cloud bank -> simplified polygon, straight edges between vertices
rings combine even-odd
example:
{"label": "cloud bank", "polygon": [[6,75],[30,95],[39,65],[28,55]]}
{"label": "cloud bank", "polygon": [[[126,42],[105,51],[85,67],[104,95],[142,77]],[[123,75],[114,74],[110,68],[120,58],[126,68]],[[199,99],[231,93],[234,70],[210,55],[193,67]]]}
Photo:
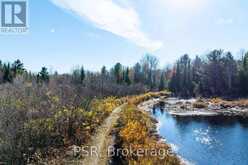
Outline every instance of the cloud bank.
{"label": "cloud bank", "polygon": [[98,28],[112,33],[116,35],[120,36],[134,43],[140,47],[142,47],[150,51],[154,51],[160,48],[163,44],[159,41],[154,41],[148,38],[146,34],[140,30],[140,21],[138,15],[135,10],[130,7],[122,7],[118,5],[111,0],[50,0],[58,6],[71,11],[81,17],[88,19],[92,23]]}

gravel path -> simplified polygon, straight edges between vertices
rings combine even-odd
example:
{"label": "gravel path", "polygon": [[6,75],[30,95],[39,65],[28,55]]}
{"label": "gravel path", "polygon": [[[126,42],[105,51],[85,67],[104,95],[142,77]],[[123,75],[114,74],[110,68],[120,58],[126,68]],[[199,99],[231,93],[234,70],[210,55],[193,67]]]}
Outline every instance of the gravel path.
{"label": "gravel path", "polygon": [[111,135],[110,136],[111,130],[112,130],[114,125],[117,121],[119,117],[121,111],[124,105],[122,105],[114,110],[110,115],[98,129],[96,133],[92,138],[90,145],[91,146],[97,147],[97,154],[93,154],[90,156],[86,157],[83,161],[83,165],[105,165],[109,164],[109,160],[107,152],[108,152],[108,147],[113,145],[113,139]]}

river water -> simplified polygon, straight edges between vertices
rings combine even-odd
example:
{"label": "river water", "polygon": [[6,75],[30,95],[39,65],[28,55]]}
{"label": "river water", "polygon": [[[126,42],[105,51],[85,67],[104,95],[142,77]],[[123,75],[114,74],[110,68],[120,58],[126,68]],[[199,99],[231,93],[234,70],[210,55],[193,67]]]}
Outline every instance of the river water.
{"label": "river water", "polygon": [[154,117],[158,120],[158,131],[160,135],[166,139],[167,143],[171,144],[174,151],[179,155],[188,161],[192,164],[201,165],[248,165],[248,118],[243,118],[218,116],[202,117],[178,117],[172,116],[166,112],[163,108],[156,108],[153,112]]}

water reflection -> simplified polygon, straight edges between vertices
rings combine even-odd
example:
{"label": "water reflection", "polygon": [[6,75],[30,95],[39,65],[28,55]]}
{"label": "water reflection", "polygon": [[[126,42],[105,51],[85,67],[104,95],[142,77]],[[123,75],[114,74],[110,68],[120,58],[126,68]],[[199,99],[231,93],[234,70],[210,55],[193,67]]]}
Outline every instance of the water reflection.
{"label": "water reflection", "polygon": [[221,127],[233,127],[233,125],[238,124],[239,124],[243,127],[244,127],[248,128],[248,122],[247,118],[240,117],[236,116],[224,116],[221,115],[217,116],[193,116],[195,117],[190,116],[184,117],[174,116],[175,120],[176,121],[178,125],[185,125],[190,124],[193,122],[201,123],[205,123],[216,126]]}
{"label": "water reflection", "polygon": [[160,107],[157,107],[152,110],[153,115],[159,122],[159,127],[158,129],[161,136],[165,137],[168,142],[174,144],[177,148],[177,153],[190,161],[200,165],[216,165],[220,164],[231,165],[247,165],[248,163],[247,152],[248,154],[248,145],[247,141],[248,137],[248,118],[238,117],[211,116],[207,117],[178,117],[172,116],[167,113],[165,109]]}

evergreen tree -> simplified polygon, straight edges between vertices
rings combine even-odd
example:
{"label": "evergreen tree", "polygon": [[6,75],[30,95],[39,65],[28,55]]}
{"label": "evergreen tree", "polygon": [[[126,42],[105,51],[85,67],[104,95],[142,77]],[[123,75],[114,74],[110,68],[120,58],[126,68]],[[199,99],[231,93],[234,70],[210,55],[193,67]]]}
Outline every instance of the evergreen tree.
{"label": "evergreen tree", "polygon": [[39,72],[37,76],[38,82],[49,82],[49,76],[48,69],[46,67],[42,67],[41,71]]}
{"label": "evergreen tree", "polygon": [[134,83],[141,83],[143,81],[143,77],[142,70],[140,63],[136,63],[134,67],[133,66],[134,72]]}
{"label": "evergreen tree", "polygon": [[195,96],[199,96],[200,94],[202,89],[201,80],[203,74],[202,71],[203,67],[202,69],[202,62],[201,57],[200,59],[197,55],[193,62],[192,67],[192,79],[193,91],[193,95]]}
{"label": "evergreen tree", "polygon": [[85,73],[83,65],[80,70],[80,82],[83,84],[85,77]]}
{"label": "evergreen tree", "polygon": [[82,83],[81,78],[81,69],[79,68],[75,68],[74,70],[73,68],[72,75],[72,82],[76,84],[81,84]]}
{"label": "evergreen tree", "polygon": [[125,83],[128,85],[132,84],[131,83],[131,81],[129,77],[129,68],[127,68],[125,74]]}
{"label": "evergreen tree", "polygon": [[103,66],[101,70],[101,74],[104,78],[106,76],[107,72],[107,70],[105,66]]}
{"label": "evergreen tree", "polygon": [[117,84],[121,84],[122,82],[122,76],[123,78],[122,73],[122,65],[119,63],[117,63],[114,67],[114,74]]}
{"label": "evergreen tree", "polygon": [[103,97],[104,94],[104,90],[103,92],[104,86],[104,82],[106,81],[107,71],[106,67],[104,65],[101,70],[101,94]]}
{"label": "evergreen tree", "polygon": [[19,60],[14,61],[14,63],[13,63],[11,68],[13,72],[13,77],[17,77],[15,76],[23,74],[25,70],[24,67],[23,63],[18,59]]}
{"label": "evergreen tree", "polygon": [[188,55],[186,54],[184,54],[176,64],[176,68],[173,74],[172,79],[169,86],[170,86],[170,88],[175,94],[186,97],[190,97],[193,93],[192,73],[191,65],[191,61]]}
{"label": "evergreen tree", "polygon": [[224,78],[223,73],[222,62],[222,58],[223,50],[215,50],[211,52],[207,55],[207,57],[208,63],[205,68],[205,73],[203,74],[206,74],[205,78],[207,78],[207,79],[203,81],[208,84],[204,85],[209,89],[208,91],[208,95],[216,96],[220,96],[223,91]]}
{"label": "evergreen tree", "polygon": [[3,68],[3,64],[1,60],[0,61],[0,72]]}
{"label": "evergreen tree", "polygon": [[248,51],[243,58],[242,61],[241,68],[239,73],[240,87],[239,89],[241,94],[245,96],[247,96],[248,94],[248,84],[247,86],[248,82]]}
{"label": "evergreen tree", "polygon": [[9,83],[13,82],[13,75],[11,70],[10,63],[6,63],[8,64],[4,64],[3,67],[3,80],[4,84],[5,82],[9,82]]}

